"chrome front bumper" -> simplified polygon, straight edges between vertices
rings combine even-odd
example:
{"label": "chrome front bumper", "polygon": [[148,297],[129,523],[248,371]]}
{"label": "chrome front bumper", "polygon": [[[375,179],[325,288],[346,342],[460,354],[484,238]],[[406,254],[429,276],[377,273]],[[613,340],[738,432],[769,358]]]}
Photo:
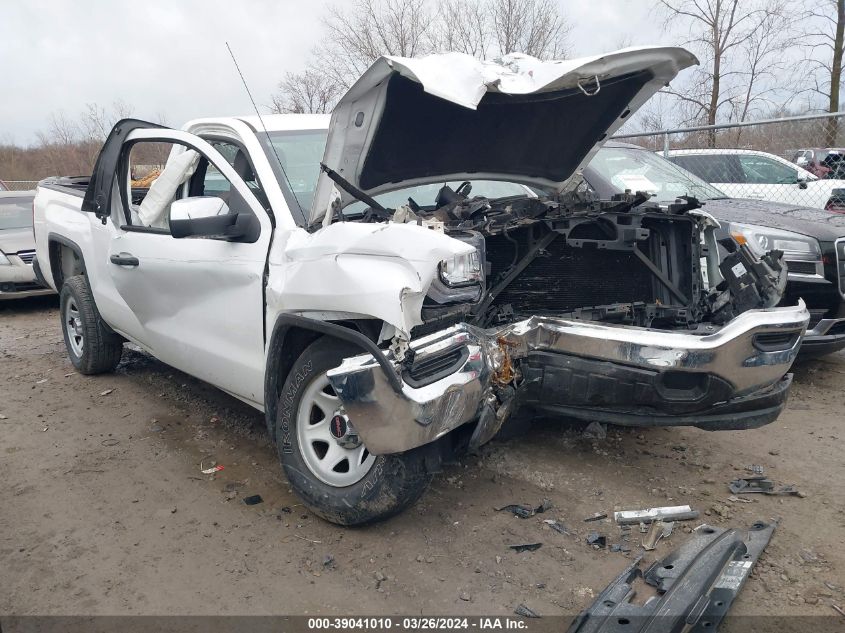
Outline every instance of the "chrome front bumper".
{"label": "chrome front bumper", "polygon": [[[536,316],[498,329],[483,330],[463,323],[414,341],[410,345],[416,362],[462,346],[467,350],[451,373],[423,386],[413,387],[403,378],[400,391],[394,389],[380,365],[368,354],[345,359],[341,365],[327,374],[355,428],[371,453],[382,454],[401,452],[433,441],[461,425],[480,417],[483,425],[493,430],[483,437],[488,440],[506,416],[509,408],[500,395],[519,390],[518,361],[534,351],[558,353],[652,370],[708,373],[727,381],[734,388],[733,396],[740,397],[776,384],[789,369],[798,352],[810,316],[802,300],[798,306],[746,311],[713,334],[701,335]],[[402,364],[391,359],[392,368],[401,376]]]}

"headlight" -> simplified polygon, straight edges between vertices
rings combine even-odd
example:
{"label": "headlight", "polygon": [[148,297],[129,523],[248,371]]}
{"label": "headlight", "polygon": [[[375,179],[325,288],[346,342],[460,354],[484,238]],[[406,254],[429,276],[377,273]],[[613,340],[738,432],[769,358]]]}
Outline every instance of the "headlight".
{"label": "headlight", "polygon": [[1,250],[0,252],[0,265],[11,265],[11,263],[9,260]]}
{"label": "headlight", "polygon": [[778,229],[748,224],[730,223],[731,236],[740,244],[747,244],[757,255],[762,255],[771,250],[782,250],[787,259],[799,259],[813,261],[821,261],[821,250],[817,239],[800,234]]}
{"label": "headlight", "polygon": [[482,267],[478,249],[474,249],[472,252],[462,255],[457,255],[452,258],[442,261],[439,268],[441,281],[449,287],[460,287],[479,283],[482,278]]}

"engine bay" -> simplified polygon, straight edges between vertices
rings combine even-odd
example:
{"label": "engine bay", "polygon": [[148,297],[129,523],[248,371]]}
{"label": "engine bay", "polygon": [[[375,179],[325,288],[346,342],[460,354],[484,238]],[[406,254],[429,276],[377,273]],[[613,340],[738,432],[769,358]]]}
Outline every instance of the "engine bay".
{"label": "engine bay", "polygon": [[780,302],[787,274],[777,250],[759,258],[744,245],[724,241],[717,244],[713,233],[718,224],[710,217],[695,210],[701,207],[694,198],[683,198],[666,208],[651,202],[647,193],[622,194],[604,202],[587,193],[571,192],[554,199],[533,195],[494,199],[470,197],[471,183],[464,183],[454,191],[444,184],[432,206],[421,206],[414,199],[394,210],[368,208],[361,221],[414,222],[476,246],[483,271],[479,283],[448,288],[442,281],[433,283],[423,307],[423,324],[413,334],[417,335],[463,320],[484,328],[504,325],[535,315],[653,328],[709,332],[747,309],[771,307]]}

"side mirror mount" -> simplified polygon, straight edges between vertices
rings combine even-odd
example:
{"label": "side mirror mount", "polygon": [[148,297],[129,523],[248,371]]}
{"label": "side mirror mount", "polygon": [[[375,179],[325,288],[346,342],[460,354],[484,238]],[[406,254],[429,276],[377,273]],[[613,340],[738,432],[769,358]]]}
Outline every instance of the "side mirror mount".
{"label": "side mirror mount", "polygon": [[808,185],[807,186],[808,178],[804,177],[798,177],[796,181],[797,184],[800,189],[807,189]]}

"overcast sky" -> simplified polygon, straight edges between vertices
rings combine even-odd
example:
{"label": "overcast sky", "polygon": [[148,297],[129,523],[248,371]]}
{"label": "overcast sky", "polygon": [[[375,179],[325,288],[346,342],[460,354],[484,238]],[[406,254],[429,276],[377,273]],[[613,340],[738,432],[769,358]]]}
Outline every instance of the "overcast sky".
{"label": "overcast sky", "polygon": [[[73,118],[91,101],[105,106],[119,99],[132,106],[134,117],[154,119],[163,114],[169,125],[177,127],[193,117],[245,114],[252,110],[223,43],[229,41],[258,103],[265,106],[284,72],[302,70],[322,32],[321,18],[333,0],[89,0],[74,2],[57,0],[1,0],[0,13],[0,140],[26,144],[34,142],[37,131],[47,129],[51,113],[63,111]],[[645,0],[558,0],[573,24],[573,57],[617,49],[622,44],[670,44]]]}

